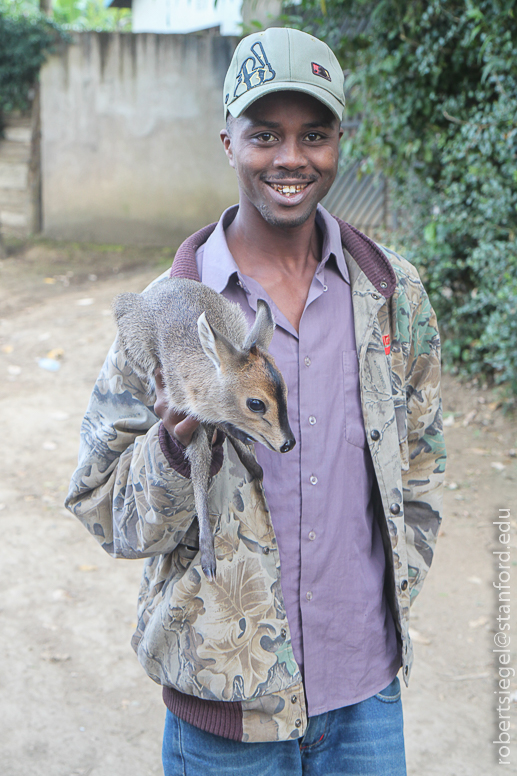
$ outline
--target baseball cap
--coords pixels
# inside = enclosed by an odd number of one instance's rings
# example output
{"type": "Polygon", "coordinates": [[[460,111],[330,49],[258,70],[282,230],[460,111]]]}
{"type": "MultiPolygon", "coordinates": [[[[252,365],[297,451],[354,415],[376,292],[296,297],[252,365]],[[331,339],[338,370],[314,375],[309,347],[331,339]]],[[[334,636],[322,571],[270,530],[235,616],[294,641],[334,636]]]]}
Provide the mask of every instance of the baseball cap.
{"type": "Polygon", "coordinates": [[[326,44],[309,34],[296,29],[275,27],[249,35],[241,40],[235,51],[225,78],[223,96],[225,120],[228,112],[236,119],[254,102],[267,94],[285,90],[302,92],[313,96],[329,108],[341,122],[345,104],[343,72],[335,55],[326,44]]]}

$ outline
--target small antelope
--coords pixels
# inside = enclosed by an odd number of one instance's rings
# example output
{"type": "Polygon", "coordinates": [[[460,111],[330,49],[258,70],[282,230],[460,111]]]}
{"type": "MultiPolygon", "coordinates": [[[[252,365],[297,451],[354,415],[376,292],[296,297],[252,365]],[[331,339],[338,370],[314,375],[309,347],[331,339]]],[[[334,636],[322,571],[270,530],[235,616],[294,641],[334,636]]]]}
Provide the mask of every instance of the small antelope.
{"type": "Polygon", "coordinates": [[[119,341],[129,364],[152,390],[156,368],[160,367],[170,408],[201,421],[185,451],[190,464],[199,529],[200,560],[203,571],[209,581],[215,581],[216,561],[208,508],[208,484],[214,428],[224,431],[253,479],[262,479],[262,470],[247,445],[255,441],[284,454],[294,448],[295,440],[288,421],[285,383],[271,356],[267,352],[275,327],[270,308],[264,300],[258,300],[255,322],[249,332],[245,316],[239,305],[228,301],[223,296],[199,282],[185,279],[169,279],[158,283],[142,294],[126,293],[115,297],[113,308],[119,331],[119,341]]]}

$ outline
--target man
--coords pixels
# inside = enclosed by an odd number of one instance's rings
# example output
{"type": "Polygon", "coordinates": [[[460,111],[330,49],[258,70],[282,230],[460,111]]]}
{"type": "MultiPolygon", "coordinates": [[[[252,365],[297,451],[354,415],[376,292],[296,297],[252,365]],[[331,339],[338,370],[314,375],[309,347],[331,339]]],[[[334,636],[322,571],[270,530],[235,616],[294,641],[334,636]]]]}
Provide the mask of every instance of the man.
{"type": "Polygon", "coordinates": [[[183,453],[197,421],[179,416],[168,409],[159,370],[156,375],[156,396],[151,399],[114,344],[101,373],[83,425],[80,459],[66,503],[113,557],[146,558],[139,602],[139,623],[132,643],[148,675],[162,685],[167,711],[163,753],[165,775],[210,773],[282,776],[356,774],[401,776],[406,774],[398,670],[407,682],[412,661],[408,627],[410,599],[418,594],[430,564],[441,517],[441,491],[445,456],[441,425],[439,338],[434,314],[414,267],[327,213],[319,204],[336,176],[344,99],[342,70],[327,45],[297,30],[272,29],[246,37],[238,46],[226,77],[223,97],[227,124],[220,137],[239,183],[239,204],[225,212],[219,222],[193,235],[178,249],[171,275],[199,279],[241,306],[251,322],[259,297],[271,304],[277,326],[270,349],[288,385],[289,421],[297,439],[295,450],[282,457],[258,444],[255,453],[264,471],[263,484],[251,481],[230,446],[218,435],[213,450],[210,508],[214,521],[218,579],[210,585],[201,571],[189,468],[183,453]]]}

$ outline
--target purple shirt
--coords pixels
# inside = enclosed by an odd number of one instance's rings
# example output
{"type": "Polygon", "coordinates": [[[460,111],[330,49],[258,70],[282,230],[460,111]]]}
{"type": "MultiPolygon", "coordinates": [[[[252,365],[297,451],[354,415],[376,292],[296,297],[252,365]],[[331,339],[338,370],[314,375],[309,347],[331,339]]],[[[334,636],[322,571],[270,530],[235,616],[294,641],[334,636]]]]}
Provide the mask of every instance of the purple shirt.
{"type": "Polygon", "coordinates": [[[298,333],[256,280],[241,274],[228,248],[221,220],[207,242],[195,252],[200,280],[242,307],[251,325],[259,298],[265,299],[271,307],[277,326],[269,350],[285,379],[288,390],[288,417],[298,445],[284,456],[256,444],[256,456],[264,471],[264,487],[279,548],[281,567],[281,583],[291,634],[294,654],[304,676],[309,717],[361,701],[384,689],[393,679],[402,663],[393,619],[384,594],[385,559],[379,525],[374,520],[372,490],[374,474],[362,416],[350,281],[337,222],[319,205],[316,219],[323,236],[322,259],[313,277],[298,333]]]}

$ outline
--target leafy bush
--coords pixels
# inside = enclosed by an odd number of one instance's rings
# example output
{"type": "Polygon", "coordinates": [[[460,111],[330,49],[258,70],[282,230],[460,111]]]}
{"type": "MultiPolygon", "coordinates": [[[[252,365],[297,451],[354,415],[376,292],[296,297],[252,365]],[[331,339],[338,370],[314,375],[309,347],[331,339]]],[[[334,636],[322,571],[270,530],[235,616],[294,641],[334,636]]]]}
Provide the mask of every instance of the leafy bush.
{"type": "Polygon", "coordinates": [[[399,229],[395,239],[404,245],[405,255],[419,267],[438,315],[443,338],[445,363],[461,372],[505,383],[517,395],[517,23],[514,0],[382,0],[378,2],[359,0],[303,0],[290,21],[326,40],[340,58],[345,70],[350,113],[363,116],[358,132],[344,143],[345,154],[361,161],[362,170],[382,169],[392,180],[391,206],[398,217],[399,229]]]}
{"type": "Polygon", "coordinates": [[[2,126],[2,114],[15,110],[27,110],[30,106],[33,94],[33,88],[37,80],[40,67],[47,55],[59,41],[68,39],[59,26],[40,13],[10,15],[5,13],[5,4],[0,6],[0,133],[2,126]]]}

